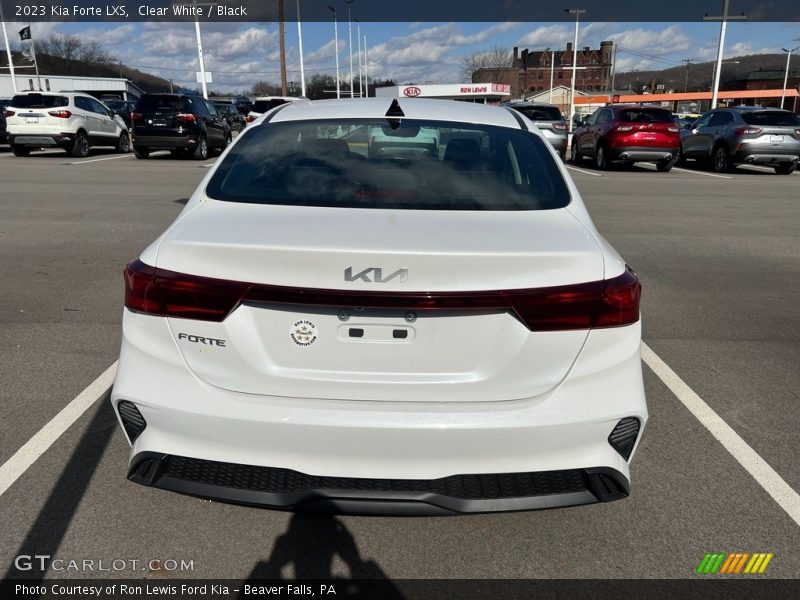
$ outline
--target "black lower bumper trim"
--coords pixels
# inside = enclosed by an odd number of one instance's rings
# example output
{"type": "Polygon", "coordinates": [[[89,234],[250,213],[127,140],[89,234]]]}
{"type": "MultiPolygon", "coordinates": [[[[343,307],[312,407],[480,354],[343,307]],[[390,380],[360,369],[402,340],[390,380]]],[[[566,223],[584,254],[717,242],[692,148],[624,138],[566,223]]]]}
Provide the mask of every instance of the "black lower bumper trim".
{"type": "Polygon", "coordinates": [[[139,484],[196,496],[240,504],[286,510],[356,514],[440,515],[467,513],[530,510],[560,507],[611,501],[627,497],[629,492],[628,481],[622,474],[612,468],[594,468],[525,473],[479,474],[457,475],[431,480],[376,479],[314,476],[282,468],[242,465],[145,452],[135,456],[131,463],[128,479],[139,484]]]}

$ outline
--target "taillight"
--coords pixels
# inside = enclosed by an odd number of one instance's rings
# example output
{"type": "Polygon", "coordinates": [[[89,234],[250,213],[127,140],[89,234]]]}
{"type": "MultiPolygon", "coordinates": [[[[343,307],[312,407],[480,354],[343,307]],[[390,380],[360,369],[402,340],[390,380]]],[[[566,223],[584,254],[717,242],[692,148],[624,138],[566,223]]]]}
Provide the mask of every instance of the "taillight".
{"type": "Polygon", "coordinates": [[[632,131],[633,127],[629,125],[620,125],[616,127],[616,131],[623,132],[632,131]]]}
{"type": "Polygon", "coordinates": [[[195,122],[196,120],[195,115],[190,113],[180,113],[175,116],[175,120],[179,122],[195,122]]]}
{"type": "Polygon", "coordinates": [[[5,118],[6,117],[10,117],[15,115],[15,112],[10,110],[6,110],[4,113],[5,118]]]}
{"type": "Polygon", "coordinates": [[[739,127],[734,129],[734,133],[737,135],[749,135],[758,134],[764,131],[760,128],[756,127],[739,127]]]}
{"type": "Polygon", "coordinates": [[[137,259],[131,262],[125,270],[125,305],[128,309],[153,315],[208,321],[221,322],[244,301],[311,305],[316,306],[353,306],[410,310],[458,310],[467,311],[510,310],[533,332],[616,327],[638,322],[641,287],[637,276],[629,269],[614,279],[565,286],[512,290],[465,292],[401,292],[391,293],[297,288],[257,284],[208,278],[158,269],[145,264],[137,259]]]}
{"type": "Polygon", "coordinates": [[[58,110],[56,111],[50,111],[47,113],[51,116],[59,118],[65,118],[63,119],[69,118],[73,115],[72,114],[71,112],[67,110],[58,110]]]}
{"type": "Polygon", "coordinates": [[[552,125],[554,129],[561,130],[566,130],[566,124],[562,122],[556,122],[552,125]]]}
{"type": "Polygon", "coordinates": [[[254,120],[255,122],[256,117],[250,116],[252,115],[247,115],[246,120],[247,123],[252,123],[254,120]]]}
{"type": "Polygon", "coordinates": [[[130,120],[133,121],[142,121],[144,118],[142,114],[137,112],[132,112],[130,115],[130,120]]]}
{"type": "Polygon", "coordinates": [[[799,136],[800,136],[800,128],[798,128],[794,130],[795,134],[799,136]]]}

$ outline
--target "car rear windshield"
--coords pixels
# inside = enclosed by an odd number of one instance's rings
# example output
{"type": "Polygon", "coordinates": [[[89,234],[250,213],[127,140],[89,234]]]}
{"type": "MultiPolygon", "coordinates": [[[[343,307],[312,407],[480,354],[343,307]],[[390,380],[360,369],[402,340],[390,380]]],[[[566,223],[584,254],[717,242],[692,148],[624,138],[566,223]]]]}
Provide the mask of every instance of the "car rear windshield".
{"type": "Polygon", "coordinates": [[[672,113],[666,110],[656,109],[626,109],[619,112],[621,122],[646,123],[674,123],[672,113]]]}
{"type": "Polygon", "coordinates": [[[168,112],[177,112],[184,111],[188,112],[191,101],[187,98],[175,95],[146,95],[139,99],[136,108],[137,112],[147,112],[151,111],[168,112]]]}
{"type": "Polygon", "coordinates": [[[570,202],[570,195],[563,177],[543,140],[535,134],[516,129],[460,123],[383,119],[379,120],[305,121],[277,123],[250,128],[228,153],[205,190],[211,199],[258,204],[389,209],[472,210],[536,210],[562,208],[570,202]]]}
{"type": "Polygon", "coordinates": [[[14,96],[10,105],[16,108],[51,108],[65,106],[69,106],[69,98],[64,96],[39,94],[22,94],[14,96]]]}
{"type": "Polygon", "coordinates": [[[287,103],[289,100],[281,99],[271,99],[269,100],[258,100],[253,104],[252,109],[253,112],[262,113],[262,114],[276,107],[287,103]]]}
{"type": "Polygon", "coordinates": [[[516,109],[532,121],[559,121],[563,120],[560,110],[556,107],[546,106],[539,107],[528,106],[524,107],[517,107],[516,109]]]}
{"type": "Polygon", "coordinates": [[[796,126],[800,125],[800,117],[792,113],[780,111],[764,111],[762,112],[742,112],[742,118],[746,123],[751,125],[774,126],[796,126]]]}

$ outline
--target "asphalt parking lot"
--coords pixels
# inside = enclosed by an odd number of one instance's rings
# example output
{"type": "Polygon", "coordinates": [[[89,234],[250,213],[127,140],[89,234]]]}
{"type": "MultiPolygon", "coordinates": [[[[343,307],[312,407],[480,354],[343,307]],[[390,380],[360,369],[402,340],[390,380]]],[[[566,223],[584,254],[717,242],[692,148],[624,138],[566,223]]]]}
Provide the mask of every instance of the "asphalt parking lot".
{"type": "MultiPolygon", "coordinates": [[[[210,502],[134,485],[125,480],[128,448],[105,396],[95,403],[0,496],[0,563],[8,576],[40,577],[42,572],[17,570],[14,557],[37,554],[76,560],[192,560],[191,570],[154,572],[143,566],[107,572],[46,571],[45,576],[243,578],[254,576],[448,578],[698,578],[694,571],[706,552],[769,552],[775,555],[762,578],[800,577],[800,527],[796,493],[800,488],[797,450],[800,444],[800,174],[779,177],[766,169],[744,167],[722,177],[690,166],[662,174],[647,165],[601,172],[587,164],[569,168],[601,233],[624,255],[643,281],[643,325],[645,345],[756,452],[794,492],[775,500],[752,474],[764,471],[758,460],[740,464],[676,394],[680,389],[658,360],[643,368],[651,418],[632,465],[632,496],[621,502],[538,512],[435,518],[353,517],[317,518],[210,502]]],[[[121,269],[170,224],[213,161],[200,162],[157,156],[148,161],[96,151],[86,160],[51,151],[22,160],[3,150],[0,154],[0,380],[0,463],[4,463],[117,359],[123,298],[121,269]]]]}

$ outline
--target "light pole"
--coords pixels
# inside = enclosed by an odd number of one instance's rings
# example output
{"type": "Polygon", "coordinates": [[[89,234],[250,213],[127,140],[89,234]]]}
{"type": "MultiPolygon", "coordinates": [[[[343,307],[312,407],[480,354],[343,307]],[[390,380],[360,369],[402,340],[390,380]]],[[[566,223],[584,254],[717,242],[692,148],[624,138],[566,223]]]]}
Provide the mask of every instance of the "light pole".
{"type": "Polygon", "coordinates": [[[366,34],[364,37],[364,69],[365,89],[366,97],[369,97],[368,67],[367,41],[366,34]]]}
{"type": "Polygon", "coordinates": [[[296,0],[297,16],[298,40],[300,63],[301,85],[301,94],[304,98],[306,95],[306,86],[304,68],[303,46],[302,41],[302,32],[300,12],[300,0],[296,0]]]}
{"type": "Polygon", "coordinates": [[[580,15],[586,13],[586,9],[572,8],[568,8],[564,11],[575,16],[575,31],[573,45],[572,74],[571,82],[570,105],[569,115],[570,119],[570,132],[573,128],[572,122],[573,124],[575,105],[574,100],[576,83],[577,63],[577,51],[579,27],[579,21],[580,15]]]}
{"type": "Polygon", "coordinates": [[[16,96],[18,91],[16,83],[14,65],[7,33],[5,19],[2,10],[2,4],[0,1],[0,22],[2,22],[2,28],[7,56],[9,65],[9,70],[11,78],[13,91],[16,96]]]}
{"type": "Polygon", "coordinates": [[[551,54],[550,61],[550,87],[548,104],[552,104],[552,98],[554,82],[554,69],[555,55],[555,51],[551,50],[550,53],[551,54]]]}
{"type": "Polygon", "coordinates": [[[351,4],[356,0],[346,0],[348,11],[348,44],[349,52],[350,74],[349,78],[350,84],[350,95],[351,99],[354,98],[353,64],[352,41],[352,37],[351,4]]]}
{"type": "Polygon", "coordinates": [[[782,90],[781,99],[781,110],[784,106],[785,94],[786,87],[788,83],[789,70],[790,66],[790,58],[792,53],[800,49],[800,46],[791,49],[783,48],[781,49],[787,53],[786,71],[782,90]]]}
{"type": "Polygon", "coordinates": [[[706,14],[703,18],[703,21],[720,21],[721,23],[715,73],[713,82],[711,106],[710,108],[713,109],[717,107],[719,80],[723,55],[724,46],[727,22],[729,20],[735,20],[742,21],[748,19],[744,14],[731,16],[728,13],[730,0],[723,0],[723,14],[719,17],[711,17],[706,14]]]}
{"type": "Polygon", "coordinates": [[[361,58],[361,44],[360,23],[358,19],[354,19],[357,25],[358,50],[357,59],[358,57],[359,73],[359,95],[362,99],[364,97],[363,92],[364,87],[363,84],[363,70],[362,68],[363,64],[361,58]]]}
{"type": "Polygon", "coordinates": [[[338,39],[338,22],[336,9],[334,7],[329,5],[328,7],[333,13],[334,17],[335,39],[336,72],[336,91],[337,99],[341,97],[340,88],[340,75],[339,62],[338,39]]]}

